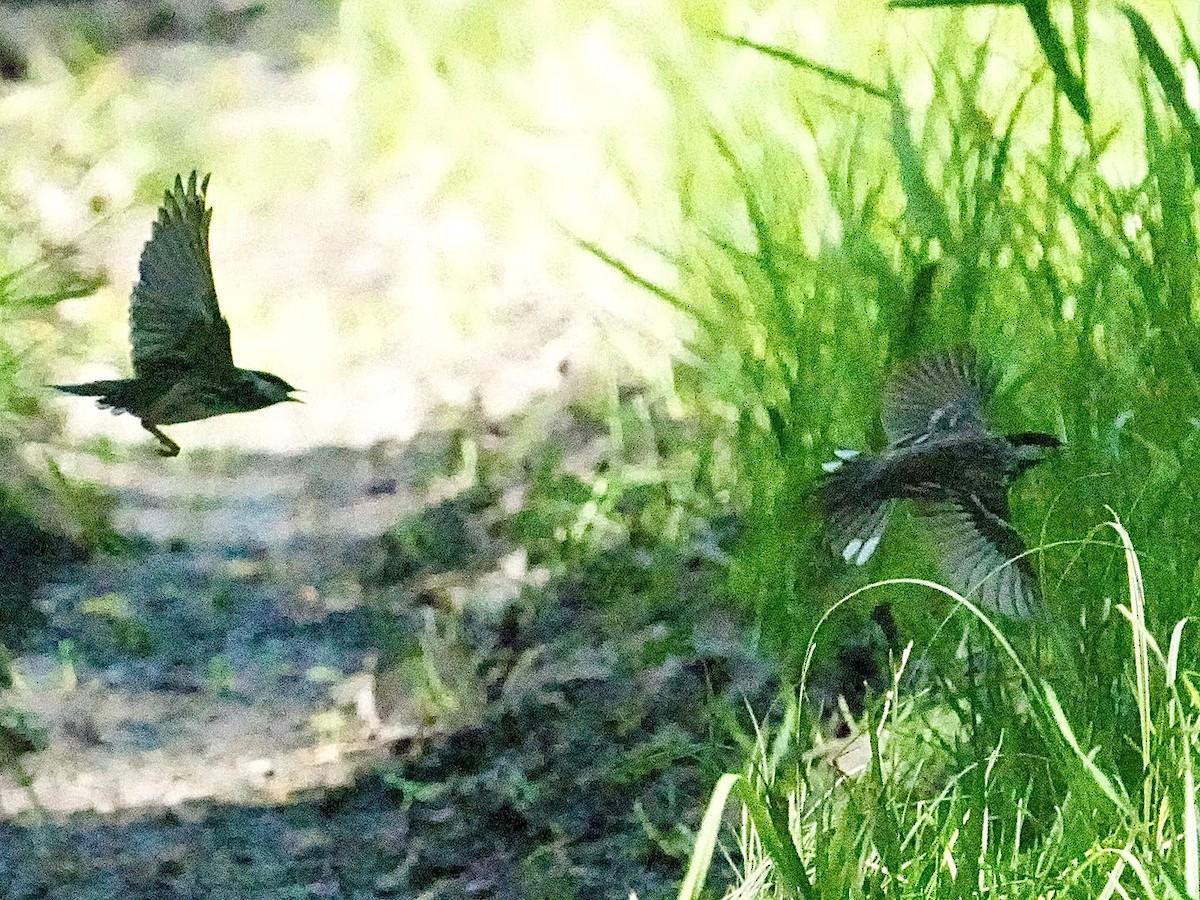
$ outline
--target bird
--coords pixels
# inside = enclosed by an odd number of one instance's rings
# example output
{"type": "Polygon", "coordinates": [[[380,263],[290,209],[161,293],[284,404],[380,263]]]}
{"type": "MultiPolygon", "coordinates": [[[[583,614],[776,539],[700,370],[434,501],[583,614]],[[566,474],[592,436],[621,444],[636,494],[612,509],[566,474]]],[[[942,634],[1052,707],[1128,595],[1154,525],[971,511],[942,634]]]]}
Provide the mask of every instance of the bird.
{"type": "Polygon", "coordinates": [[[161,430],[159,426],[194,421],[229,413],[258,410],[281,402],[300,402],[290,394],[298,390],[283,379],[268,372],[239,368],[233,362],[229,326],[219,307],[209,254],[209,233],[212,216],[206,197],[210,174],[199,181],[194,169],[185,184],[178,174],[171,189],[166,191],[150,236],[141,253],[138,278],[131,295],[129,316],[133,378],[53,385],[59,392],[98,398],[97,406],[138,416],[143,427],[160,442],[155,451],[165,457],[178,456],[181,447],[161,430]]]}
{"type": "Polygon", "coordinates": [[[818,490],[830,548],[847,562],[862,566],[872,557],[883,537],[895,502],[911,500],[934,541],[944,576],[962,594],[978,591],[978,598],[990,609],[1010,618],[1023,619],[1033,614],[1037,601],[1037,587],[1022,538],[1010,521],[1008,491],[1016,479],[1062,445],[1057,437],[1036,431],[1003,435],[989,429],[983,411],[999,383],[994,368],[967,345],[921,355],[891,377],[884,390],[881,419],[889,444],[876,457],[845,449],[835,451],[836,459],[826,464],[818,490]]]}

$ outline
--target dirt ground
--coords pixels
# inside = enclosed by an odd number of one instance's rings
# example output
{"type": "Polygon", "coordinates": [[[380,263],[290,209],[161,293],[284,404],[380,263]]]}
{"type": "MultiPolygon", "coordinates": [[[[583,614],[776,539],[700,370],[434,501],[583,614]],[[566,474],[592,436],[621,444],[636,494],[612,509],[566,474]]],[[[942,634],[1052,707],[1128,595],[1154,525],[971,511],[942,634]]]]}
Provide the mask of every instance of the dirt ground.
{"type": "Polygon", "coordinates": [[[148,540],[147,549],[125,556],[105,556],[61,572],[58,582],[44,586],[40,600],[51,621],[45,652],[18,658],[21,689],[12,697],[17,706],[36,714],[50,732],[50,748],[25,760],[31,784],[19,787],[10,775],[0,795],[0,810],[6,817],[26,809],[68,812],[174,805],[189,800],[238,802],[277,801],[308,788],[348,783],[357,767],[356,758],[376,752],[380,742],[366,745],[356,715],[341,715],[339,703],[352,710],[355,690],[370,691],[369,675],[358,676],[369,639],[357,592],[356,554],[366,540],[387,530],[422,502],[387,469],[364,451],[327,450],[291,457],[246,456],[228,470],[191,471],[182,478],[154,462],[97,468],[94,474],[120,486],[117,525],[125,534],[148,540]],[[77,663],[58,652],[62,641],[73,641],[84,659],[77,663]],[[328,720],[323,734],[312,721],[324,714],[328,720]]]}
{"type": "MultiPolygon", "coordinates": [[[[715,682],[707,663],[669,655],[655,667],[628,669],[638,649],[663,638],[663,625],[649,621],[613,640],[596,636],[586,586],[547,592],[546,576],[509,545],[490,545],[483,513],[455,503],[470,480],[453,470],[462,435],[439,433],[359,450],[316,448],[289,456],[194,450],[184,473],[139,452],[118,463],[81,456],[70,464],[113,488],[119,499],[115,523],[131,541],[129,551],[67,566],[37,596],[48,622],[13,663],[18,683],[7,699],[46,729],[46,745],[0,777],[0,897],[382,897],[669,896],[683,866],[681,822],[697,822],[709,780],[695,765],[695,744],[715,682]],[[414,697],[388,697],[374,670],[381,636],[364,597],[380,535],[415,513],[442,510],[446,539],[469,545],[459,571],[440,573],[436,591],[478,611],[465,639],[444,644],[444,672],[483,670],[481,647],[507,662],[508,675],[471,702],[471,677],[446,688],[460,700],[456,713],[434,715],[414,697]],[[537,613],[501,614],[535,595],[537,613]]],[[[765,682],[724,623],[704,626],[744,675],[715,683],[740,696],[765,682]]],[[[606,592],[628,582],[624,560],[597,583],[606,592]]],[[[597,452],[582,435],[573,465],[586,468],[597,452]]]]}

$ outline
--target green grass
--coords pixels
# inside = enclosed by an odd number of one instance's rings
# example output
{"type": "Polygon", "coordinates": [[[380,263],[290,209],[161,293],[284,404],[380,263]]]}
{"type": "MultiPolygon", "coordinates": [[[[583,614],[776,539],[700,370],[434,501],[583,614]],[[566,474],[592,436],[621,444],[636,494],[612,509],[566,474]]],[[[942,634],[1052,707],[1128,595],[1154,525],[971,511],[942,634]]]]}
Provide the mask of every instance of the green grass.
{"type": "MultiPolygon", "coordinates": [[[[1081,15],[1065,33],[1034,4],[1025,4],[1039,44],[1026,70],[997,87],[994,63],[1015,48],[998,30],[974,46],[951,26],[924,50],[930,91],[922,96],[910,56],[866,77],[781,45],[727,35],[729,53],[758,55],[778,68],[778,81],[753,94],[711,100],[679,137],[679,238],[658,248],[673,274],[653,278],[604,246],[583,246],[692,319],[693,329],[675,385],[718,448],[713,478],[745,519],[731,574],[731,593],[754,612],[785,673],[817,668],[867,622],[872,605],[890,603],[910,644],[908,673],[897,660],[893,690],[868,705],[861,731],[873,737],[869,765],[858,779],[839,779],[809,751],[819,727],[806,707],[785,699],[782,719],[762,728],[746,771],[720,780],[682,896],[699,891],[726,803],[734,796],[743,810],[736,862],[744,883],[729,896],[1048,896],[1197,896],[1195,802],[1190,749],[1196,730],[1196,645],[1189,627],[1200,568],[1194,461],[1200,439],[1196,114],[1186,95],[1186,69],[1197,65],[1195,45],[1178,20],[1147,18],[1130,8],[1106,13],[1105,80],[1083,81],[1092,40],[1081,15]],[[953,598],[915,587],[913,577],[937,576],[917,529],[896,528],[864,575],[876,585],[839,603],[858,579],[826,559],[811,498],[820,463],[838,446],[879,447],[878,396],[887,370],[923,349],[964,341],[983,348],[1007,372],[992,411],[1001,428],[1050,430],[1065,439],[1066,451],[1014,490],[1014,514],[1035,545],[1046,607],[1037,626],[972,627],[967,659],[957,654],[965,620],[953,598]],[[1111,521],[1124,554],[1103,532],[1111,521]]],[[[693,109],[693,92],[680,90],[679,103],[693,109]]]]}
{"type": "Polygon", "coordinates": [[[896,663],[891,692],[863,721],[858,748],[865,754],[862,772],[846,778],[834,769],[835,752],[795,753],[810,737],[802,709],[793,706],[772,729],[759,729],[745,772],[723,775],[714,791],[680,897],[699,897],[731,794],[744,804],[738,844],[747,878],[729,896],[853,897],[857,896],[958,897],[970,892],[1007,897],[1112,896],[1121,884],[1126,896],[1194,897],[1199,887],[1193,747],[1200,728],[1194,683],[1181,667],[1187,620],[1177,622],[1164,649],[1147,632],[1139,561],[1126,531],[1113,521],[1128,574],[1128,601],[1120,606],[1127,643],[1122,661],[1131,677],[1121,690],[1132,715],[1127,741],[1136,749],[1140,772],[1131,780],[1095,742],[1092,723],[1074,723],[1050,680],[1036,675],[993,622],[962,598],[955,596],[987,629],[1001,653],[984,672],[987,678],[1012,677],[1009,708],[997,709],[973,699],[962,710],[951,710],[943,696],[906,689],[905,668],[912,664],[912,643],[896,663]],[[977,719],[982,713],[1004,717],[989,729],[977,719]]]}

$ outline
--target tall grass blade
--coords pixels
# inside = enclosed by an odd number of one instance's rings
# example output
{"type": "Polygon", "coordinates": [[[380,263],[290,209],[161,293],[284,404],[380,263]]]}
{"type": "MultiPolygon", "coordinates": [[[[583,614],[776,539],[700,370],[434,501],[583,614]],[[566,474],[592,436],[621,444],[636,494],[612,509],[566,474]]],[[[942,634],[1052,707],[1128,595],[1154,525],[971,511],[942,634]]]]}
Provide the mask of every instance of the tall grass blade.
{"type": "Polygon", "coordinates": [[[1131,621],[1135,672],[1135,698],[1139,713],[1142,761],[1143,765],[1143,821],[1149,821],[1152,813],[1153,798],[1151,793],[1153,781],[1151,774],[1153,759],[1151,753],[1152,715],[1149,682],[1149,654],[1145,616],[1144,584],[1141,573],[1139,561],[1128,533],[1114,513],[1113,520],[1107,524],[1117,532],[1122,544],[1127,570],[1126,574],[1130,598],[1131,621]]]}
{"type": "Polygon", "coordinates": [[[1138,82],[1142,97],[1146,154],[1150,169],[1149,185],[1161,209],[1157,222],[1153,220],[1146,226],[1153,254],[1152,266],[1143,268],[1139,282],[1147,303],[1147,311],[1162,330],[1165,350],[1179,354],[1179,361],[1173,368],[1173,376],[1188,377],[1193,394],[1199,389],[1195,376],[1200,366],[1200,358],[1192,325],[1193,315],[1192,287],[1197,241],[1193,220],[1192,187],[1194,180],[1187,177],[1188,161],[1174,129],[1161,127],[1151,96],[1149,77],[1143,72],[1138,82]]]}
{"type": "Polygon", "coordinates": [[[1091,755],[1082,749],[1052,686],[1044,680],[1041,685],[1043,699],[1052,715],[1060,733],[1083,769],[1113,806],[1127,818],[1133,818],[1133,811],[1129,806],[1127,799],[1118,791],[1110,779],[1097,765],[1091,755]]]}
{"type": "Polygon", "coordinates": [[[1190,745],[1192,736],[1185,726],[1182,752],[1184,756],[1184,787],[1183,791],[1184,819],[1183,837],[1185,862],[1184,867],[1184,877],[1187,895],[1192,898],[1200,897],[1200,853],[1198,853],[1198,827],[1196,786],[1190,745]]]}
{"type": "Polygon", "coordinates": [[[925,8],[952,7],[962,8],[976,6],[1012,6],[1021,5],[1025,0],[890,0],[888,8],[914,8],[921,9],[925,8]]]}
{"type": "Polygon", "coordinates": [[[765,55],[785,62],[795,67],[817,74],[834,83],[857,90],[880,99],[888,99],[888,93],[886,89],[842,71],[814,61],[779,47],[757,43],[746,38],[721,32],[709,32],[713,37],[741,47],[755,50],[765,55]]]}
{"type": "Polygon", "coordinates": [[[720,154],[732,171],[744,202],[747,216],[754,231],[757,247],[756,261],[769,283],[773,302],[769,320],[776,334],[786,339],[786,346],[795,346],[797,342],[795,319],[788,300],[788,279],[776,257],[775,244],[770,221],[758,197],[752,181],[744,170],[732,148],[722,135],[714,129],[710,129],[710,136],[720,154]]]}
{"type": "Polygon", "coordinates": [[[908,116],[898,84],[890,74],[888,95],[891,106],[892,146],[899,165],[898,176],[908,203],[908,210],[919,231],[927,238],[936,238],[945,250],[951,247],[953,234],[947,209],[940,195],[933,188],[927,179],[922,156],[909,129],[908,116]]]}
{"type": "Polygon", "coordinates": [[[696,836],[695,844],[688,869],[682,882],[678,896],[680,900],[692,900],[699,897],[704,887],[711,864],[712,857],[721,828],[725,805],[734,785],[742,776],[736,773],[726,773],[719,778],[711,796],[696,836]]]}
{"type": "Polygon", "coordinates": [[[575,242],[579,247],[617,271],[634,284],[650,293],[674,308],[694,319],[707,330],[716,329],[716,322],[706,318],[693,305],[688,303],[664,287],[638,274],[632,267],[606,251],[598,245],[585,239],[575,238],[575,242]]]}
{"type": "Polygon", "coordinates": [[[1039,44],[1056,79],[1056,86],[1064,94],[1075,111],[1084,122],[1091,123],[1090,105],[1086,95],[1086,89],[1080,77],[1071,69],[1067,56],[1066,46],[1049,13],[1048,0],[1024,0],[1025,11],[1039,44]]]}
{"type": "Polygon", "coordinates": [[[786,881],[785,890],[806,898],[811,896],[812,886],[789,833],[777,831],[772,816],[754,788],[742,774],[726,773],[718,779],[697,835],[695,850],[678,894],[679,900],[693,900],[701,896],[720,829],[724,808],[731,793],[735,795],[744,805],[762,843],[764,851],[770,857],[778,876],[786,881]]]}
{"type": "Polygon", "coordinates": [[[1184,52],[1188,59],[1190,59],[1195,65],[1200,66],[1200,51],[1195,44],[1186,28],[1182,18],[1176,15],[1176,24],[1180,34],[1184,52]]]}
{"type": "MultiPolygon", "coordinates": [[[[1168,104],[1175,113],[1187,135],[1194,179],[1200,180],[1200,120],[1186,99],[1183,80],[1146,21],[1139,12],[1127,5],[1122,5],[1121,10],[1129,21],[1140,55],[1145,59],[1161,88],[1168,104]]],[[[1148,108],[1146,114],[1151,114],[1148,108]]]]}

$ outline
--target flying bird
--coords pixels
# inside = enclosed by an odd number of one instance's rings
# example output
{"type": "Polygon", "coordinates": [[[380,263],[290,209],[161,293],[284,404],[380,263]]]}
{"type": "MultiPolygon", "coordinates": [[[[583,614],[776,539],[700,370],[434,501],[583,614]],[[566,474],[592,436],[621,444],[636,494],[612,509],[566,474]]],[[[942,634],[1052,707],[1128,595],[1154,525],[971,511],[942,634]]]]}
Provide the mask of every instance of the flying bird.
{"type": "Polygon", "coordinates": [[[881,419],[889,444],[877,457],[850,450],[837,450],[837,459],[824,465],[825,474],[819,489],[830,547],[846,561],[862,566],[871,558],[884,535],[892,508],[897,500],[910,500],[927,524],[948,582],[964,594],[976,591],[983,604],[1008,617],[1027,618],[1035,608],[1036,582],[1020,535],[1010,521],[1007,493],[1013,482],[1061,444],[1057,437],[1032,431],[1002,436],[988,429],[983,410],[999,382],[991,368],[966,346],[921,356],[891,378],[884,392],[881,419]]]}
{"type": "Polygon", "coordinates": [[[197,173],[192,171],[186,186],[177,174],[173,188],[167,191],[140,259],[138,280],[131,295],[130,312],[133,378],[54,386],[62,392],[98,398],[97,406],[135,415],[160,444],[155,451],[168,458],[178,455],[180,448],[159,426],[199,420],[223,414],[256,410],[281,402],[299,400],[289,395],[297,389],[272,373],[239,368],[233,363],[229,326],[219,308],[209,255],[209,230],[212,213],[205,200],[209,176],[197,185],[197,173]]]}

